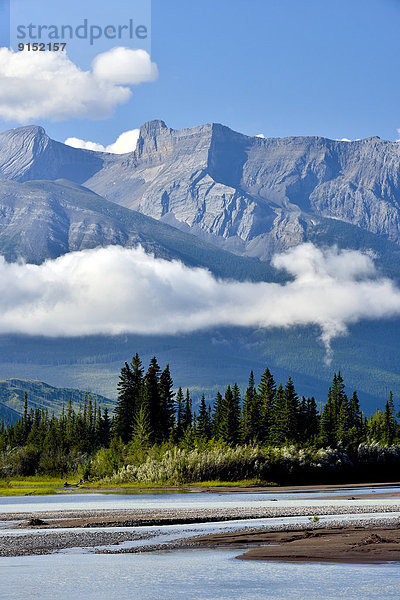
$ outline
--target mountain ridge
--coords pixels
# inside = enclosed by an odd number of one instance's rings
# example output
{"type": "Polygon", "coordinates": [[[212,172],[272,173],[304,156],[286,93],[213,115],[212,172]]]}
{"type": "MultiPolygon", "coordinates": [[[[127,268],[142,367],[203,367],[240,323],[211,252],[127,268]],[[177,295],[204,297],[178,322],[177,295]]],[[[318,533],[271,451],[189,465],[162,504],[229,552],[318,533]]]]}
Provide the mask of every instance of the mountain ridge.
{"type": "MultiPolygon", "coordinates": [[[[24,404],[24,394],[27,393],[28,403],[28,410],[33,409],[48,410],[50,414],[60,415],[64,404],[65,407],[70,398],[72,406],[76,411],[84,403],[85,395],[91,393],[73,388],[56,387],[38,380],[20,379],[16,377],[0,380],[0,418],[3,417],[4,422],[8,421],[14,422],[22,416],[24,404]]],[[[91,394],[91,395],[93,403],[96,399],[97,406],[100,406],[103,411],[106,407],[111,412],[115,406],[115,401],[100,394],[91,394]]]]}
{"type": "Polygon", "coordinates": [[[85,187],[65,180],[16,182],[8,180],[0,180],[0,252],[9,263],[21,259],[38,265],[47,259],[53,259],[69,252],[113,245],[119,245],[130,248],[140,245],[147,251],[158,257],[170,260],[177,259],[190,266],[208,268],[217,276],[228,278],[281,281],[285,278],[269,265],[255,259],[237,256],[209,244],[205,241],[142,214],[106,200],[85,187]]]}
{"type": "Polygon", "coordinates": [[[317,233],[322,219],[338,220],[400,245],[400,144],[380,139],[376,136],[354,141],[331,140],[320,136],[296,136],[281,138],[263,138],[244,135],[216,122],[180,130],[170,129],[161,119],[142,124],[136,149],[131,153],[116,155],[73,148],[52,140],[38,127],[19,128],[0,135],[0,178],[21,181],[32,179],[67,179],[83,185],[106,199],[187,232],[234,253],[268,260],[273,254],[313,238],[319,244],[317,233]]]}
{"type": "MultiPolygon", "coordinates": [[[[350,143],[320,137],[256,138],[235,132],[217,123],[175,131],[159,120],[142,125],[136,151],[119,156],[72,148],[50,139],[41,128],[22,128],[0,135],[0,253],[12,262],[22,257],[36,264],[72,251],[112,244],[135,247],[138,243],[157,256],[184,261],[185,265],[207,267],[220,278],[285,281],[285,274],[271,270],[268,261],[273,254],[309,240],[319,247],[335,246],[373,252],[380,271],[400,282],[399,206],[400,202],[400,144],[372,137],[350,143]]],[[[0,336],[3,356],[0,366],[4,377],[11,373],[68,385],[81,386],[101,380],[104,391],[116,380],[122,359],[146,351],[147,358],[162,351],[162,359],[177,363],[183,371],[182,381],[197,390],[232,382],[240,376],[239,384],[245,385],[249,365],[262,369],[267,362],[284,378],[289,374],[300,376],[300,390],[309,391],[308,382],[316,378],[317,391],[328,385],[331,373],[324,375],[322,347],[315,338],[318,333],[302,330],[250,332],[235,329],[227,336],[229,343],[219,343],[212,332],[183,337],[129,337],[119,340],[116,359],[92,368],[67,361],[88,346],[96,356],[115,343],[110,337],[101,341],[76,338],[67,345],[63,339],[40,360],[36,356],[51,343],[47,339],[0,336]],[[59,374],[59,356],[67,362],[66,373],[59,374]]],[[[400,320],[380,324],[360,323],[359,334],[336,340],[333,368],[348,369],[350,383],[367,395],[371,389],[370,402],[385,402],[387,384],[399,395],[400,385],[395,358],[399,342],[391,334],[400,330],[400,320]]]]}

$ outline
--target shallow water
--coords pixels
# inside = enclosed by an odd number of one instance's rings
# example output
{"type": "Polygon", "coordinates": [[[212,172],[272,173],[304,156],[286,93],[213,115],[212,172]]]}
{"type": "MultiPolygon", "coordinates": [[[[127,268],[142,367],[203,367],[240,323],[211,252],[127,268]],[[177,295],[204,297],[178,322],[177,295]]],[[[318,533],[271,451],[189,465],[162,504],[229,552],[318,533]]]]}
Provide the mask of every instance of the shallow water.
{"type": "Polygon", "coordinates": [[[172,551],[135,555],[79,555],[73,554],[0,559],[0,600],[81,600],[120,600],[124,598],[139,600],[251,600],[336,600],[340,598],[348,600],[398,600],[400,593],[400,564],[366,565],[308,564],[294,563],[239,561],[234,558],[241,551],[211,550],[191,550],[187,551],[172,551]]]}
{"type": "MultiPolygon", "coordinates": [[[[241,561],[234,560],[241,550],[176,550],[153,553],[106,555],[95,554],[94,549],[74,548],[51,555],[9,558],[0,558],[0,600],[81,600],[119,600],[123,598],[138,600],[229,600],[335,600],[342,598],[349,600],[388,600],[400,598],[400,564],[368,565],[351,565],[241,561]]],[[[39,497],[1,498],[0,512],[24,512],[109,509],[224,508],[282,507],[291,506],[351,505],[399,504],[399,499],[385,499],[345,500],[342,496],[379,491],[399,491],[399,487],[371,488],[303,492],[231,493],[211,494],[207,493],[87,494],[73,494],[39,497]],[[335,499],[323,500],[327,496],[335,496],[335,499]]],[[[208,533],[274,525],[308,524],[308,517],[281,517],[229,522],[130,528],[101,528],[101,532],[129,530],[146,538],[120,543],[120,548],[165,544],[175,540],[208,533]]],[[[349,521],[394,516],[390,513],[361,514],[324,516],[320,519],[329,522],[340,520],[349,521]]],[[[45,530],[30,529],[9,530],[14,535],[45,533],[45,530]]],[[[94,532],[96,528],[76,529],[76,534],[94,532]]],[[[6,534],[11,522],[2,522],[2,535],[6,534]]]]}
{"type": "MultiPolygon", "coordinates": [[[[158,539],[154,541],[153,537],[167,536],[168,538],[174,533],[174,539],[188,538],[197,535],[216,533],[223,531],[235,531],[244,529],[302,525],[309,525],[312,518],[307,516],[294,516],[290,517],[274,517],[213,522],[190,524],[181,524],[132,527],[119,526],[103,527],[87,527],[53,528],[43,529],[30,527],[13,529],[5,522],[5,527],[0,528],[0,536],[19,537],[29,535],[44,535],[70,533],[83,536],[90,532],[108,533],[123,532],[131,532],[137,534],[145,535],[150,538],[146,543],[159,543],[158,539]]],[[[394,519],[397,525],[399,512],[389,512],[376,513],[346,514],[324,515],[319,517],[319,521],[322,525],[343,521],[349,523],[382,519],[394,519]]],[[[143,544],[139,541],[134,541],[131,547],[143,544]]]]}
{"type": "Polygon", "coordinates": [[[315,490],[308,492],[234,492],[212,493],[203,492],[183,493],[153,493],[140,494],[92,493],[78,493],[60,494],[52,496],[4,497],[0,499],[0,513],[37,512],[49,510],[53,511],[76,510],[89,510],[155,509],[222,508],[255,507],[293,506],[293,501],[298,506],[313,506],[317,508],[327,502],[331,505],[353,502],[355,506],[360,503],[369,505],[382,504],[399,504],[400,498],[355,500],[347,501],[342,497],[350,497],[355,494],[363,494],[383,492],[400,492],[400,487],[389,486],[384,488],[365,487],[362,491],[356,488],[336,490],[315,490]],[[323,499],[332,496],[336,497],[328,501],[323,499]]]}

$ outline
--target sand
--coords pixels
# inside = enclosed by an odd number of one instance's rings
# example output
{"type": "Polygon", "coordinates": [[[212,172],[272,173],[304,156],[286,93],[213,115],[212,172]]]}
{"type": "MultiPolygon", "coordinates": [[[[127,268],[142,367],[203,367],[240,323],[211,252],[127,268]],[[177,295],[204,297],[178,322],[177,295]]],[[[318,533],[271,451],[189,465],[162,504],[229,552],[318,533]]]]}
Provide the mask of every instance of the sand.
{"type": "Polygon", "coordinates": [[[251,560],[301,562],[369,563],[379,563],[393,561],[400,561],[400,524],[382,527],[371,525],[364,527],[338,527],[312,531],[305,529],[296,533],[285,531],[278,532],[268,531],[260,533],[245,534],[247,532],[210,536],[197,542],[208,547],[243,548],[243,546],[257,546],[236,557],[242,560],[251,560]]]}

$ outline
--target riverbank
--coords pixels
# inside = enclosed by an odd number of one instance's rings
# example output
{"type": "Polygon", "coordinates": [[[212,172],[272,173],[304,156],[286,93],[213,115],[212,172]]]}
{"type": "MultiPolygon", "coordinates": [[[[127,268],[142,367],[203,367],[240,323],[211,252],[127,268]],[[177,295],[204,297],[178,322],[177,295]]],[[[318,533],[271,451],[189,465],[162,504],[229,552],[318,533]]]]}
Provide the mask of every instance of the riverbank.
{"type": "MultiPolygon", "coordinates": [[[[98,482],[90,483],[71,483],[72,479],[67,478],[68,486],[64,487],[65,478],[26,477],[20,479],[16,478],[9,480],[0,480],[0,497],[58,494],[71,493],[119,493],[123,494],[132,493],[137,494],[157,492],[204,492],[212,494],[226,494],[240,492],[244,494],[249,493],[286,493],[299,492],[310,493],[310,500],[313,496],[312,492],[318,493],[331,490],[334,492],[343,491],[342,497],[346,497],[346,490],[351,490],[352,494],[348,498],[371,498],[380,493],[382,498],[400,497],[400,482],[361,483],[302,485],[286,485],[282,486],[275,483],[261,483],[254,480],[245,480],[238,482],[210,481],[178,486],[171,485],[135,484],[111,485],[98,482]],[[379,489],[399,486],[398,492],[382,493],[379,489]],[[373,488],[374,492],[370,494],[357,494],[358,489],[361,493],[366,488],[373,488]]],[[[334,494],[332,498],[338,497],[334,494]]]]}
{"type": "MultiPolygon", "coordinates": [[[[227,546],[242,549],[247,546],[253,546],[257,553],[248,557],[261,559],[265,556],[257,546],[261,544],[281,544],[282,557],[288,554],[284,546],[288,532],[298,532],[292,542],[313,541],[317,552],[321,537],[303,533],[308,531],[335,530],[335,535],[350,531],[349,527],[357,528],[368,537],[369,528],[386,528],[398,532],[400,508],[400,502],[362,502],[343,499],[335,502],[306,501],[266,503],[261,506],[215,506],[211,508],[166,508],[106,509],[82,509],[0,513],[0,556],[19,556],[50,553],[74,549],[85,552],[117,553],[146,551],[170,548],[227,546]]],[[[306,556],[300,545],[290,556],[306,556]]],[[[386,540],[388,536],[378,533],[382,540],[386,540]]],[[[313,554],[307,545],[309,556],[313,554]]]]}
{"type": "MultiPolygon", "coordinates": [[[[337,562],[364,563],[400,561],[400,525],[397,515],[378,518],[369,515],[366,519],[359,518],[349,522],[340,517],[316,523],[283,523],[261,527],[246,521],[246,525],[234,527],[234,531],[229,531],[230,523],[226,521],[226,531],[201,535],[201,523],[213,523],[199,520],[186,528],[176,527],[181,524],[169,519],[168,525],[162,523],[148,527],[144,526],[133,528],[128,525],[109,527],[104,523],[102,527],[80,528],[47,528],[22,531],[16,535],[5,533],[0,536],[0,556],[4,557],[52,554],[58,552],[74,551],[113,554],[136,553],[164,550],[204,548],[214,549],[219,548],[234,549],[241,553],[236,558],[243,560],[293,561],[298,562],[337,562]]],[[[221,521],[216,521],[216,530],[223,528],[221,521]]]]}
{"type": "Polygon", "coordinates": [[[240,548],[252,546],[257,546],[236,557],[241,560],[283,561],[288,562],[327,562],[361,564],[395,561],[400,562],[400,523],[382,526],[372,522],[363,526],[349,526],[339,525],[335,527],[322,528],[311,530],[307,528],[301,529],[297,532],[289,531],[242,532],[211,535],[198,540],[197,545],[213,548],[221,547],[226,548],[240,548]]]}

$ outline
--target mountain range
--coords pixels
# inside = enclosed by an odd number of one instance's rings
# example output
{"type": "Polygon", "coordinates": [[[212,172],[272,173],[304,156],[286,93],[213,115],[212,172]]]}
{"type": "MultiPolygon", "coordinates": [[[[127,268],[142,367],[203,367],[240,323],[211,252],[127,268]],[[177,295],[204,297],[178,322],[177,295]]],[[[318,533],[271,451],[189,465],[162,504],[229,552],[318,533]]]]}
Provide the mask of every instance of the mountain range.
{"type": "MultiPolygon", "coordinates": [[[[51,139],[41,126],[20,127],[0,134],[0,252],[9,262],[21,259],[37,264],[70,252],[116,244],[131,248],[141,243],[145,250],[168,260],[179,259],[189,266],[204,266],[223,279],[284,282],[285,276],[268,263],[273,254],[309,240],[320,247],[330,245],[372,251],[382,272],[400,282],[400,144],[373,137],[352,142],[313,137],[266,138],[245,136],[217,123],[175,131],[159,120],[142,125],[136,150],[123,156],[74,148],[51,139]]],[[[159,337],[77,338],[72,341],[0,335],[0,376],[51,380],[56,385],[85,389],[84,376],[90,377],[91,388],[112,398],[120,364],[137,351],[174,358],[186,380],[178,382],[198,390],[212,389],[215,383],[237,379],[243,386],[252,363],[258,369],[264,361],[275,363],[279,377],[294,371],[302,382],[302,390],[311,391],[306,381],[312,381],[317,394],[325,391],[332,371],[314,366],[323,364],[323,349],[311,329],[265,332],[235,330],[179,337],[159,337]],[[66,360],[65,347],[70,353],[70,364],[62,373],[56,365],[66,360]],[[214,344],[210,351],[210,340],[225,340],[214,344]]],[[[332,369],[345,366],[351,384],[365,392],[371,404],[383,400],[389,386],[400,394],[400,381],[397,368],[399,321],[362,326],[338,342],[332,369]],[[369,357],[375,347],[376,364],[372,367],[369,357]],[[363,349],[356,348],[354,339],[362,340],[363,349]],[[374,340],[367,338],[373,329],[374,340]]]]}
{"type": "MultiPolygon", "coordinates": [[[[212,124],[176,131],[167,127],[163,121],[152,121],[142,125],[135,152],[122,155],[116,155],[73,148],[50,139],[42,128],[34,126],[14,129],[0,135],[0,179],[21,183],[36,180],[68,180],[85,187],[114,204],[121,205],[138,213],[196,236],[233,253],[266,260],[276,252],[308,240],[320,245],[336,238],[340,245],[351,244],[361,248],[371,246],[371,236],[363,237],[363,231],[379,237],[378,247],[385,241],[400,244],[400,144],[381,140],[375,137],[352,142],[331,140],[319,137],[265,138],[245,136],[219,124],[212,124]],[[343,224],[348,226],[343,237],[343,224]],[[355,238],[351,242],[342,237],[355,238]]],[[[75,218],[71,225],[72,249],[96,243],[136,243],[140,237],[123,232],[104,221],[104,215],[96,220],[91,216],[81,232],[75,218]]],[[[1,198],[11,190],[7,186],[0,191],[1,198]]],[[[50,192],[57,195],[57,181],[50,192]]]]}

